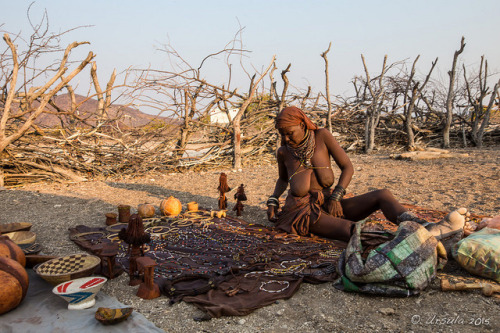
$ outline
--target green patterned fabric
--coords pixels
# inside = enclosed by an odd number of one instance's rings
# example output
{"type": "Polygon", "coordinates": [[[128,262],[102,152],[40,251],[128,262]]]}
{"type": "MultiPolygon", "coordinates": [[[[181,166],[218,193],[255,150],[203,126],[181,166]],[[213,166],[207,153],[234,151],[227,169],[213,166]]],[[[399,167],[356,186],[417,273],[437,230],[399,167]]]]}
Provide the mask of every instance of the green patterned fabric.
{"type": "Polygon", "coordinates": [[[355,232],[351,238],[346,249],[342,254],[338,264],[338,272],[341,277],[336,281],[335,286],[341,290],[393,296],[408,296],[417,294],[426,287],[435,276],[437,268],[445,264],[438,256],[436,248],[439,242],[424,227],[415,222],[407,221],[400,224],[392,240],[387,241],[369,251],[367,257],[363,246],[361,232],[364,220],[356,225],[355,232]]]}
{"type": "Polygon", "coordinates": [[[455,260],[464,268],[471,273],[484,277],[492,279],[500,283],[500,230],[489,228],[486,228],[474,233],[460,241],[453,247],[452,254],[455,260]]]}

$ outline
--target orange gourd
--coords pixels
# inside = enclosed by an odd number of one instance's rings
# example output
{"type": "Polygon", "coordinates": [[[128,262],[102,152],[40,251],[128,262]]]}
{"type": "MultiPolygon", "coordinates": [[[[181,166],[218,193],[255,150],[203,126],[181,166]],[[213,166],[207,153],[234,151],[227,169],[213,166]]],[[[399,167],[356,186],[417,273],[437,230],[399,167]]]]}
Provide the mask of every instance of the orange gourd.
{"type": "Polygon", "coordinates": [[[146,203],[144,204],[140,204],[138,207],[138,214],[143,218],[149,218],[154,217],[155,213],[155,208],[153,205],[146,203]]]}
{"type": "Polygon", "coordinates": [[[182,210],[182,205],[180,201],[176,198],[172,196],[170,196],[170,197],[161,201],[160,206],[160,211],[163,215],[170,216],[177,216],[182,210]]]}
{"type": "Polygon", "coordinates": [[[190,211],[198,211],[198,203],[193,201],[194,202],[191,202],[187,203],[187,210],[190,211]]]}
{"type": "Polygon", "coordinates": [[[19,305],[26,295],[29,284],[29,280],[27,272],[21,264],[14,260],[6,257],[0,257],[0,315],[11,310],[19,305]]]}
{"type": "Polygon", "coordinates": [[[5,236],[0,236],[0,257],[3,257],[12,259],[16,261],[21,265],[24,267],[26,264],[26,258],[24,253],[20,247],[12,241],[9,237],[5,236]]]}

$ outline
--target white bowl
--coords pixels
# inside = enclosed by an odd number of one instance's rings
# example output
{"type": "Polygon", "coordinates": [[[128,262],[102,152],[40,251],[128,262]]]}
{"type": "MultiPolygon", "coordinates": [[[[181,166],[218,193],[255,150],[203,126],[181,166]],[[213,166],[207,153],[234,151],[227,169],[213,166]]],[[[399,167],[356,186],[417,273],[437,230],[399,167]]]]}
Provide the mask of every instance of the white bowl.
{"type": "Polygon", "coordinates": [[[84,277],[64,282],[54,287],[52,291],[55,294],[68,301],[68,309],[73,310],[84,309],[92,307],[95,303],[95,296],[107,280],[105,277],[84,277]]]}

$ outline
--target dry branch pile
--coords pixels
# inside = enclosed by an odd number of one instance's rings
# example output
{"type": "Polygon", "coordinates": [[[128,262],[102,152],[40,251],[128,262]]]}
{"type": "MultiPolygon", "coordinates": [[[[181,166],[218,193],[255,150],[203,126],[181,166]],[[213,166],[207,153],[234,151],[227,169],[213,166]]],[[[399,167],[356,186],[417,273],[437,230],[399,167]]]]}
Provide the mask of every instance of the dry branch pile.
{"type": "MultiPolygon", "coordinates": [[[[61,180],[80,181],[98,176],[120,177],[126,175],[138,175],[153,171],[167,172],[220,167],[230,167],[232,163],[232,149],[230,129],[224,126],[214,127],[208,124],[204,126],[198,124],[198,131],[187,144],[187,150],[181,155],[175,154],[175,144],[180,132],[161,128],[155,130],[140,128],[123,130],[112,126],[77,131],[69,136],[64,130],[47,130],[31,131],[8,147],[2,154],[0,161],[0,168],[4,170],[4,184],[9,187],[32,182],[61,180]]],[[[274,118],[276,110],[267,105],[261,109],[256,109],[243,117],[241,124],[243,133],[242,142],[242,156],[245,164],[270,162],[274,160],[274,152],[277,147],[278,136],[274,128],[274,118]]],[[[337,139],[346,150],[360,152],[364,147],[362,114],[351,114],[339,113],[336,120],[331,123],[337,139]]],[[[379,147],[403,148],[405,144],[405,134],[401,125],[388,118],[383,118],[377,131],[377,142],[379,147]]],[[[440,132],[421,128],[416,140],[423,146],[440,138],[440,132]]],[[[486,134],[487,142],[499,144],[500,140],[500,125],[493,125],[486,134]]],[[[455,146],[462,144],[462,134],[457,126],[450,137],[455,146]]],[[[307,112],[313,120],[319,124],[324,123],[324,111],[307,112]]]]}
{"type": "MultiPolygon", "coordinates": [[[[500,127],[493,117],[498,115],[500,80],[491,91],[487,83],[487,62],[482,59],[478,76],[467,76],[464,68],[464,85],[455,87],[453,76],[447,94],[431,80],[431,74],[436,63],[436,59],[425,77],[419,78],[416,70],[417,56],[409,73],[405,61],[389,64],[385,55],[381,73],[370,72],[362,54],[365,76],[352,79],[356,95],[348,98],[337,97],[332,101],[329,90],[328,55],[331,44],[321,56],[325,60],[326,94],[319,92],[314,96],[310,86],[306,92],[290,93],[288,74],[291,70],[291,63],[282,71],[283,89],[278,93],[274,73],[277,68],[274,55],[266,68],[252,73],[241,65],[249,80],[248,92],[244,93],[230,87],[233,69],[232,56],[239,62],[245,53],[238,35],[223,49],[204,58],[198,66],[189,65],[174,49],[167,45],[165,51],[172,61],[173,69],[167,70],[154,69],[126,71],[123,85],[115,85],[116,71],[111,75],[104,89],[100,86],[93,52],[81,59],[70,59],[71,50],[89,44],[74,42],[63,48],[57,44],[62,34],[51,34],[39,24],[31,38],[11,40],[8,33],[3,36],[7,47],[0,54],[0,185],[13,186],[45,180],[59,180],[80,181],[99,176],[110,177],[217,167],[240,168],[246,164],[273,161],[279,139],[274,127],[274,116],[287,105],[296,105],[303,109],[315,123],[330,130],[347,151],[370,152],[381,147],[414,150],[421,146],[462,146],[500,143],[500,127]],[[227,82],[217,84],[206,81],[203,65],[217,56],[223,57],[227,70],[227,82]],[[70,84],[73,78],[90,67],[91,86],[86,97],[77,96],[70,84]],[[129,107],[134,104],[146,106],[170,117],[151,117],[129,107]],[[60,58],[44,68],[34,66],[42,56],[60,54],[60,58]],[[210,114],[215,110],[227,116],[227,122],[218,123],[211,121],[210,114]],[[55,117],[57,125],[41,125],[38,120],[47,116],[55,117]],[[130,101],[127,105],[113,105],[118,98],[130,101]],[[134,115],[142,117],[141,124],[129,122],[134,115]],[[61,94],[67,90],[66,103],[61,104],[61,94]],[[111,96],[116,91],[121,91],[114,101],[111,96]],[[35,85],[35,80],[45,80],[40,86],[35,85]],[[22,50],[16,43],[25,42],[22,50]]],[[[456,52],[451,73],[455,73],[457,58],[465,46],[462,38],[460,50],[456,52]]]]}

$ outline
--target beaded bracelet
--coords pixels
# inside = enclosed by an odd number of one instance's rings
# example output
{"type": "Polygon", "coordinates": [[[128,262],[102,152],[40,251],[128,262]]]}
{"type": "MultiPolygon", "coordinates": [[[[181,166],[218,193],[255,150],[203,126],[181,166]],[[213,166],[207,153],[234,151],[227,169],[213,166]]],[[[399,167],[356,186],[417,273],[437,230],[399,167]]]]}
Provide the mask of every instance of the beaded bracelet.
{"type": "Polygon", "coordinates": [[[334,188],[334,189],[332,193],[329,197],[330,200],[336,201],[340,201],[346,193],[346,191],[342,186],[338,185],[334,188]]]}
{"type": "Polygon", "coordinates": [[[271,195],[267,201],[267,206],[279,206],[279,202],[278,198],[272,196],[271,195]]]}

